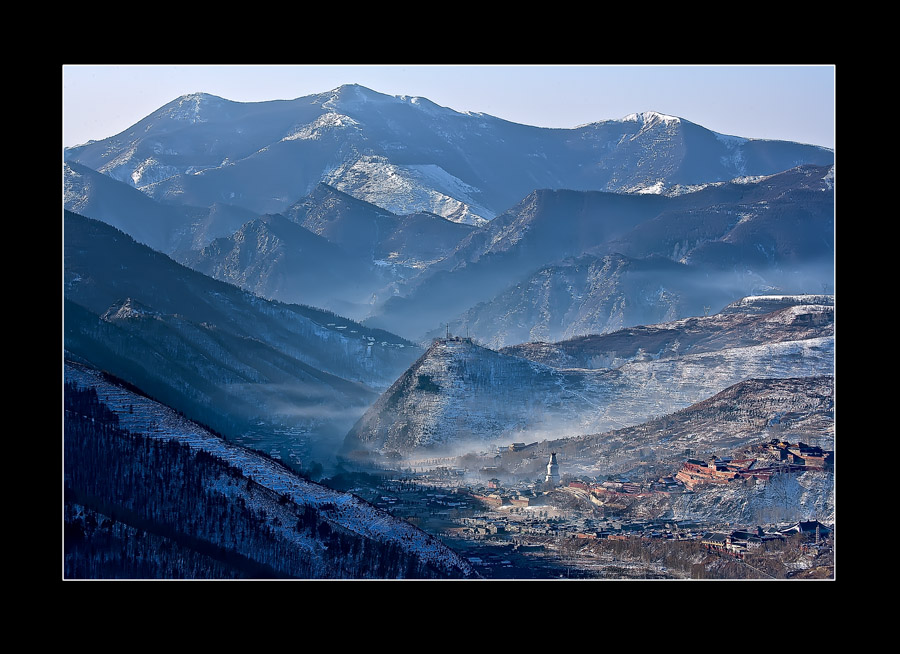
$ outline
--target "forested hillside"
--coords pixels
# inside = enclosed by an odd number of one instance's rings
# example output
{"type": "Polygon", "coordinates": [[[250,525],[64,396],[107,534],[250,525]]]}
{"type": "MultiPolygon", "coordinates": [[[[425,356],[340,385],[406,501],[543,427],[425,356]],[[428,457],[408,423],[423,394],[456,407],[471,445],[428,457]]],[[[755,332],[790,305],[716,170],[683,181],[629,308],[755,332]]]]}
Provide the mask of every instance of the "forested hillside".
{"type": "Polygon", "coordinates": [[[401,539],[378,542],[325,517],[334,504],[301,504],[288,493],[280,494],[245,475],[240,468],[211,453],[173,438],[131,432],[121,427],[118,417],[99,399],[95,390],[68,383],[65,390],[65,578],[427,578],[465,575],[464,571],[442,568],[423,557],[401,539]]]}

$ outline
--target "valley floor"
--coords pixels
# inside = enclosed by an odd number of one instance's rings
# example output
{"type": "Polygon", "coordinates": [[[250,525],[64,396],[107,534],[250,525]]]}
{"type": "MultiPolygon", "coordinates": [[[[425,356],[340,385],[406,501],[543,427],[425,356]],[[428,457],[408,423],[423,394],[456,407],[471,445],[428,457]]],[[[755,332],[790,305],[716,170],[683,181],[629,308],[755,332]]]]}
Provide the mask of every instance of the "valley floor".
{"type": "MultiPolygon", "coordinates": [[[[492,506],[477,499],[468,488],[453,480],[439,480],[424,474],[347,473],[330,481],[436,536],[466,558],[484,579],[612,579],[627,580],[666,579],[749,579],[834,578],[833,537],[821,538],[818,545],[805,535],[774,537],[738,554],[710,544],[716,534],[731,534],[737,525],[716,521],[650,519],[639,517],[640,511],[605,517],[601,509],[572,501],[571,488],[554,491],[546,505],[524,507],[492,506]]],[[[769,535],[789,525],[769,525],[769,535]]]]}

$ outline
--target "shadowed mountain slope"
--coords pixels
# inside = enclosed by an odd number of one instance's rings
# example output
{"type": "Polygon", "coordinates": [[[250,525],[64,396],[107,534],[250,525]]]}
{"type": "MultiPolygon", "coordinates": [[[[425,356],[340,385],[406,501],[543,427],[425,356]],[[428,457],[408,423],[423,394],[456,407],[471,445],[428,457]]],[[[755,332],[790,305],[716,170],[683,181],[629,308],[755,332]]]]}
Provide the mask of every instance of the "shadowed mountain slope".
{"type": "Polygon", "coordinates": [[[308,307],[270,302],[186,268],[104,224],[67,212],[65,226],[65,346],[72,355],[101,367],[190,416],[228,434],[240,434],[251,427],[266,430],[291,426],[302,431],[341,432],[342,421],[353,421],[374,398],[377,389],[386,387],[419,353],[411,343],[382,331],[367,329],[332,313],[308,307]]]}

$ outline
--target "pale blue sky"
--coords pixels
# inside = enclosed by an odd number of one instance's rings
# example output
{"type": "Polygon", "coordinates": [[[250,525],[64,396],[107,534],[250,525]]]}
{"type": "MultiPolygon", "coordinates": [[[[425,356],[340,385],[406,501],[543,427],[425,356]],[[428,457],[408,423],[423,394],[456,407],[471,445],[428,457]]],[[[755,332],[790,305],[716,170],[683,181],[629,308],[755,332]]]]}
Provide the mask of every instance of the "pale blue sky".
{"type": "Polygon", "coordinates": [[[347,83],[358,83],[385,94],[419,96],[459,111],[479,111],[519,123],[548,127],[570,127],[651,110],[678,116],[721,133],[751,138],[791,140],[834,148],[835,131],[835,66],[643,66],[553,65],[535,66],[315,65],[251,66],[63,65],[63,145],[70,146],[115,135],[180,95],[200,91],[243,102],[295,98],[326,91],[347,83]]]}

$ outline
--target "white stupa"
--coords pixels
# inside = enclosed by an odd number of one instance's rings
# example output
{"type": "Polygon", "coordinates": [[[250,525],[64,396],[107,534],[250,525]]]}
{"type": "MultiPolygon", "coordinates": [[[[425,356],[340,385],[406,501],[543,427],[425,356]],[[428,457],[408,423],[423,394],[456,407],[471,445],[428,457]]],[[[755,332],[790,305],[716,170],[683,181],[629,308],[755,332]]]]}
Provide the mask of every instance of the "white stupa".
{"type": "Polygon", "coordinates": [[[560,484],[559,468],[556,457],[556,453],[551,453],[549,462],[547,466],[547,473],[545,479],[545,483],[549,483],[555,486],[560,484]]]}

